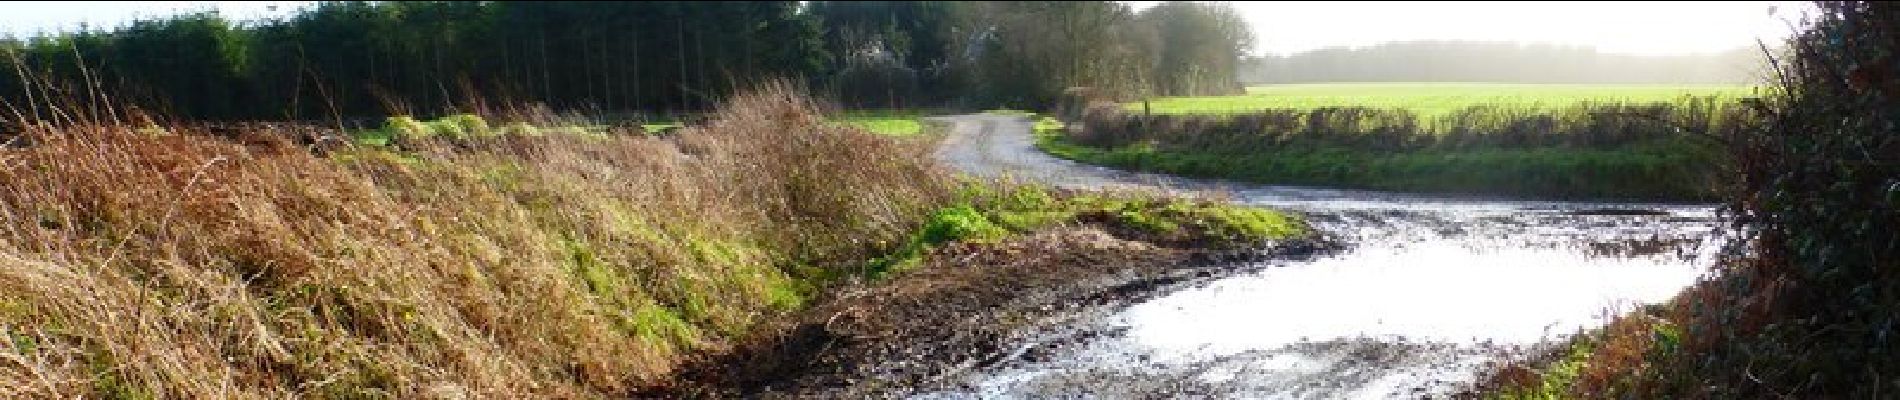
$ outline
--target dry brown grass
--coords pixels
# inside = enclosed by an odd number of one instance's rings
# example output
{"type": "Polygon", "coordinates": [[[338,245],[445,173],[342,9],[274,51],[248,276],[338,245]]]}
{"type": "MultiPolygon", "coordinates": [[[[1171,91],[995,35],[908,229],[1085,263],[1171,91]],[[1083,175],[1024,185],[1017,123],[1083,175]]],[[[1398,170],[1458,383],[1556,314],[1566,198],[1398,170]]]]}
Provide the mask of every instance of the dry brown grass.
{"type": "Polygon", "coordinates": [[[1606,326],[1574,341],[1571,346],[1582,346],[1588,357],[1576,364],[1574,375],[1553,380],[1541,375],[1556,373],[1564,361],[1550,359],[1532,360],[1495,370],[1480,383],[1480,389],[1495,398],[1543,398],[1548,395],[1563,398],[1623,398],[1627,397],[1732,398],[1722,392],[1760,383],[1752,374],[1789,367],[1785,365],[1724,365],[1725,359],[1697,366],[1705,358],[1738,351],[1741,345],[1733,338],[1759,335],[1787,319],[1784,299],[1793,287],[1778,263],[1766,262],[1776,255],[1760,252],[1744,257],[1731,257],[1718,262],[1720,273],[1703,279],[1666,303],[1640,311],[1619,314],[1606,326]],[[1697,368],[1742,368],[1736,376],[1710,374],[1697,368]]]}
{"type": "Polygon", "coordinates": [[[1708,377],[1684,375],[1683,371],[1693,368],[1679,364],[1693,362],[1707,355],[1731,350],[1730,338],[1754,336],[1783,317],[1778,298],[1790,288],[1788,281],[1759,255],[1755,257],[1724,260],[1722,273],[1691,287],[1651,313],[1636,312],[1620,316],[1597,334],[1590,358],[1569,390],[1569,394],[1581,398],[1596,398],[1635,394],[1652,395],[1671,392],[1696,398],[1724,397],[1704,390],[1711,385],[1733,385],[1739,382],[1717,382],[1708,377]]]}
{"type": "Polygon", "coordinates": [[[799,306],[825,276],[849,275],[859,261],[888,250],[952,195],[947,177],[929,164],[925,148],[823,123],[807,99],[781,85],[733,99],[708,125],[667,137],[513,137],[424,143],[409,153],[347,148],[321,158],[284,141],[244,143],[189,134],[153,136],[122,126],[70,124],[27,131],[30,144],[0,151],[0,397],[157,397],[168,398],[389,397],[563,398],[616,396],[664,378],[684,352],[725,347],[762,318],[799,306]]]}

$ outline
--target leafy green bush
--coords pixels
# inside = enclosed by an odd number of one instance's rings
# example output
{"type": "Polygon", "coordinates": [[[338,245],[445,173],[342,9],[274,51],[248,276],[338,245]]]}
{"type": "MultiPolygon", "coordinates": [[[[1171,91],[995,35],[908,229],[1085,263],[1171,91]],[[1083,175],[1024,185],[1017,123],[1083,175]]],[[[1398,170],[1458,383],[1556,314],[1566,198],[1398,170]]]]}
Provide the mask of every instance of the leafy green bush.
{"type": "Polygon", "coordinates": [[[1718,282],[1683,304],[1678,323],[1687,330],[1679,356],[1655,358],[1662,367],[1636,379],[1652,386],[1630,394],[1642,397],[1708,396],[1722,398],[1872,398],[1892,396],[1900,370],[1900,277],[1895,262],[1900,255],[1900,167],[1900,66],[1891,58],[1900,51],[1900,5],[1888,2],[1820,2],[1807,30],[1790,40],[1793,57],[1778,62],[1779,88],[1760,107],[1765,122],[1739,131],[1735,160],[1743,178],[1732,204],[1745,231],[1757,233],[1752,259],[1735,263],[1718,282]]]}

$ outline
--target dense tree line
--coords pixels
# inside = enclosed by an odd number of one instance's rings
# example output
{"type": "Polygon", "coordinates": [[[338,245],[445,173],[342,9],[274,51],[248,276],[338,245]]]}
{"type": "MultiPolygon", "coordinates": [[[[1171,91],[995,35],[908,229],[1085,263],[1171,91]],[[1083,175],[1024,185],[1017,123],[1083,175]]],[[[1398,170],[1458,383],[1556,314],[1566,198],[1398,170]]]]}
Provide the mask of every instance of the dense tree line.
{"type": "Polygon", "coordinates": [[[1251,50],[1253,34],[1237,12],[1225,4],[1197,2],[1166,2],[1139,12],[1119,2],[1024,1],[1008,2],[894,2],[812,1],[810,11],[825,24],[827,49],[840,67],[828,85],[840,98],[860,100],[867,105],[902,104],[893,98],[960,100],[975,106],[1042,107],[1052,104],[1067,88],[1090,87],[1105,95],[1124,98],[1147,95],[1216,94],[1238,92],[1241,87],[1235,80],[1241,55],[1251,50]]]}
{"type": "Polygon", "coordinates": [[[983,2],[967,8],[968,25],[981,28],[962,38],[975,56],[963,58],[974,75],[974,97],[988,104],[1042,106],[1054,103],[1068,88],[1093,87],[1096,95],[1120,98],[1153,95],[1203,95],[1237,93],[1241,87],[1235,80],[1240,56],[1250,51],[1252,32],[1229,5],[1197,2],[1166,2],[1137,13],[1121,2],[983,2]]]}
{"type": "Polygon", "coordinates": [[[212,12],[138,21],[114,30],[91,30],[0,42],[0,98],[14,109],[30,109],[51,99],[90,99],[93,93],[110,93],[117,102],[141,105],[158,114],[190,119],[313,119],[405,113],[423,114],[537,103],[559,110],[666,112],[704,109],[735,89],[765,78],[798,78],[851,106],[908,107],[960,103],[971,106],[1041,107],[1072,86],[1095,86],[1116,94],[1187,94],[1235,90],[1233,71],[1252,36],[1229,7],[1196,3],[1166,3],[1140,13],[1116,2],[794,2],[790,1],[684,2],[495,1],[491,2],[323,2],[283,19],[241,25],[212,12]]]}
{"type": "Polygon", "coordinates": [[[71,84],[90,81],[132,103],[152,105],[181,118],[299,118],[472,107],[480,99],[530,99],[561,108],[637,109],[679,109],[703,107],[747,78],[775,74],[793,75],[818,73],[824,62],[817,23],[798,11],[796,2],[339,2],[318,4],[284,20],[240,27],[212,12],[138,22],[112,32],[88,31],[7,43],[21,72],[0,78],[0,87],[10,100],[26,96],[19,77],[71,84]]]}
{"type": "Polygon", "coordinates": [[[957,92],[949,78],[951,60],[954,54],[951,40],[956,22],[953,2],[881,1],[859,2],[817,1],[810,3],[808,11],[825,25],[823,40],[828,54],[834,55],[836,70],[822,84],[832,96],[856,106],[899,108],[919,102],[934,103],[950,98],[949,94],[957,92]]]}
{"type": "Polygon", "coordinates": [[[1650,56],[1602,53],[1590,47],[1576,46],[1450,41],[1392,42],[1363,48],[1327,48],[1285,56],[1258,57],[1245,60],[1240,79],[1252,83],[1353,82],[1499,82],[1542,83],[1758,83],[1762,81],[1763,52],[1756,48],[1742,48],[1718,53],[1695,55],[1650,56]]]}
{"type": "Polygon", "coordinates": [[[1241,17],[1225,3],[1219,4],[1181,2],[1170,2],[1158,5],[1144,12],[1143,18],[1160,42],[1153,51],[1154,78],[1158,80],[1151,89],[1160,95],[1195,95],[1213,92],[1239,92],[1243,90],[1236,80],[1241,60],[1235,55],[1248,53],[1253,43],[1252,32],[1241,17]]]}

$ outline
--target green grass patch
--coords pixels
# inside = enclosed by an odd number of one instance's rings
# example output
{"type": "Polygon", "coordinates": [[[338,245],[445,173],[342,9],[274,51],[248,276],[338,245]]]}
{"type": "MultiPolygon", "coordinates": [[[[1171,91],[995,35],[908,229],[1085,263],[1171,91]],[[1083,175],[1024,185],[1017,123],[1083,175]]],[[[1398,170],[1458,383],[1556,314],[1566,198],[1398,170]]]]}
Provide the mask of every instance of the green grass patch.
{"type": "Polygon", "coordinates": [[[1014,186],[992,187],[970,185],[961,196],[976,205],[991,222],[1015,232],[1025,232],[1057,224],[1072,223],[1087,215],[1110,216],[1116,225],[1135,229],[1145,234],[1183,236],[1188,239],[1200,240],[1213,247],[1242,246],[1303,236],[1310,231],[1303,221],[1275,210],[1224,203],[1123,194],[1095,193],[1056,194],[1038,186],[1014,186]]]}
{"type": "Polygon", "coordinates": [[[1113,227],[1132,230],[1136,234],[1159,240],[1195,242],[1209,248],[1228,248],[1259,245],[1268,241],[1289,239],[1309,235],[1311,230],[1301,219],[1275,210],[1223,203],[1122,194],[1059,194],[1038,186],[968,184],[960,191],[958,204],[938,211],[916,232],[887,256],[872,261],[866,271],[868,277],[876,279],[920,265],[931,248],[951,242],[993,243],[1014,234],[1025,233],[1063,224],[1079,223],[1090,216],[1108,216],[1113,227]]]}
{"type": "Polygon", "coordinates": [[[893,253],[871,261],[867,274],[875,279],[891,273],[918,266],[929,249],[935,246],[955,241],[966,241],[985,242],[999,240],[1008,235],[1009,231],[991,221],[989,217],[966,203],[949,207],[938,211],[914,234],[893,253]]]}
{"type": "Polygon", "coordinates": [[[1035,132],[1056,132],[1065,128],[1066,124],[1056,118],[1043,116],[1037,116],[1033,114],[1029,115],[1035,122],[1032,128],[1035,132]]]}
{"type": "Polygon", "coordinates": [[[924,125],[919,119],[924,116],[921,112],[910,110],[856,110],[844,112],[833,120],[859,127],[875,133],[894,136],[907,136],[921,134],[924,130],[924,125]]]}
{"type": "Polygon", "coordinates": [[[983,111],[983,114],[1016,116],[1023,117],[1031,120],[1033,123],[1032,129],[1036,132],[1041,133],[1051,133],[1059,131],[1065,128],[1067,124],[1059,119],[1051,116],[1044,115],[1029,111],[1004,109],[983,111]]]}
{"type": "MultiPolygon", "coordinates": [[[[1313,109],[1325,107],[1361,107],[1406,109],[1416,114],[1423,120],[1431,120],[1471,106],[1488,105],[1542,109],[1561,107],[1585,102],[1668,103],[1687,96],[1740,97],[1752,93],[1752,87],[1732,85],[1630,85],[1560,84],[1446,83],[1326,83],[1322,84],[1287,84],[1249,87],[1245,95],[1223,96],[1165,97],[1151,100],[1152,112],[1159,114],[1233,114],[1269,109],[1313,109]]],[[[1127,110],[1139,112],[1144,107],[1140,101],[1124,104],[1127,110]]]]}
{"type": "Polygon", "coordinates": [[[1572,398],[1569,391],[1582,371],[1587,366],[1594,351],[1594,343],[1587,335],[1574,340],[1563,358],[1552,363],[1539,372],[1537,381],[1524,387],[1509,388],[1496,393],[1487,394],[1486,398],[1496,400],[1551,400],[1572,398]]]}
{"type": "Polygon", "coordinates": [[[655,347],[677,351],[677,349],[687,346],[698,339],[698,333],[688,322],[670,308],[653,304],[646,304],[634,308],[626,319],[622,321],[627,329],[632,329],[640,339],[655,347]]]}

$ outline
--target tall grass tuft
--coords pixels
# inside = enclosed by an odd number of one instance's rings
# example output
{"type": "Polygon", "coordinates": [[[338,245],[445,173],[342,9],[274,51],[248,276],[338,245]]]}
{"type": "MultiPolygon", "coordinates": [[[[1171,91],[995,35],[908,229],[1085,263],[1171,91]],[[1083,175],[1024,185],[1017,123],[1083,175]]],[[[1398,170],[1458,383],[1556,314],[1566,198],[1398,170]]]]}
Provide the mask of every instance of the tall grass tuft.
{"type": "Polygon", "coordinates": [[[342,147],[319,156],[272,132],[248,132],[249,136],[278,139],[236,141],[179,128],[171,135],[140,134],[135,126],[96,121],[30,125],[10,147],[0,147],[0,397],[269,398],[291,397],[496,398],[617,396],[664,378],[685,352],[726,346],[763,318],[799,306],[832,277],[853,275],[863,260],[888,252],[953,196],[952,182],[928,162],[927,148],[824,122],[808,100],[787,85],[770,85],[730,101],[706,124],[666,136],[418,135],[399,152],[383,146],[342,147]]]}

